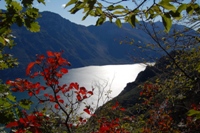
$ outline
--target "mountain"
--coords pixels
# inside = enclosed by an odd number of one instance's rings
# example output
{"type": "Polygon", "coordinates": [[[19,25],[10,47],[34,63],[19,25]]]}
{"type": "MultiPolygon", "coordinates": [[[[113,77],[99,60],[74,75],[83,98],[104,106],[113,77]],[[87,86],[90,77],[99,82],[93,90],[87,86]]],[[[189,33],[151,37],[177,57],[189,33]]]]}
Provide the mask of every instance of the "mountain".
{"type": "MultiPolygon", "coordinates": [[[[141,62],[141,60],[135,62],[134,58],[145,58],[147,61],[155,61],[155,58],[162,56],[154,51],[147,50],[143,52],[144,49],[139,48],[139,46],[144,46],[148,43],[154,42],[151,38],[144,33],[144,31],[138,28],[131,28],[129,24],[123,24],[123,28],[119,28],[114,24],[107,22],[100,26],[89,26],[87,27],[80,25],[75,24],[57,14],[50,12],[45,11],[41,13],[42,17],[38,19],[41,28],[40,32],[36,33],[32,33],[28,31],[23,27],[19,27],[15,26],[12,27],[13,33],[15,37],[15,41],[17,45],[11,50],[5,50],[9,53],[13,54],[17,58],[20,63],[18,67],[8,70],[3,70],[0,74],[2,79],[7,79],[19,77],[23,77],[25,74],[25,69],[28,63],[35,60],[35,54],[45,54],[47,50],[56,51],[64,51],[64,56],[71,62],[72,66],[71,68],[74,68],[92,65],[124,64],[129,64],[141,62]],[[130,45],[130,41],[135,42],[130,45]],[[149,55],[152,59],[150,60],[149,55]],[[119,43],[122,42],[122,44],[119,43]]],[[[157,24],[159,25],[162,23],[158,22],[157,24]]]]}
{"type": "Polygon", "coordinates": [[[199,103],[200,99],[199,86],[200,81],[199,78],[199,71],[196,71],[196,66],[194,67],[199,56],[191,56],[199,53],[199,49],[195,51],[194,49],[191,51],[184,51],[178,50],[170,52],[169,55],[164,56],[157,60],[154,66],[149,66],[143,71],[139,73],[135,81],[127,84],[123,91],[116,97],[96,110],[95,117],[91,117],[86,126],[90,127],[91,125],[95,127],[99,123],[95,121],[100,119],[104,119],[109,123],[115,122],[119,120],[120,129],[123,125],[127,125],[126,131],[135,132],[159,132],[160,129],[162,133],[163,132],[171,132],[175,131],[182,132],[193,132],[197,133],[200,131],[199,126],[194,126],[190,124],[190,120],[197,121],[192,123],[199,125],[199,117],[196,116],[196,110],[199,114],[199,103]],[[169,129],[162,130],[160,124],[161,122],[165,123],[165,124],[169,122],[171,124],[169,129]],[[180,62],[176,62],[176,68],[175,63],[171,59],[176,59],[177,57],[180,62]],[[166,122],[167,118],[169,115],[170,121],[166,122]],[[144,130],[147,126],[150,130],[144,130]],[[164,118],[164,122],[160,121],[164,118]]]}

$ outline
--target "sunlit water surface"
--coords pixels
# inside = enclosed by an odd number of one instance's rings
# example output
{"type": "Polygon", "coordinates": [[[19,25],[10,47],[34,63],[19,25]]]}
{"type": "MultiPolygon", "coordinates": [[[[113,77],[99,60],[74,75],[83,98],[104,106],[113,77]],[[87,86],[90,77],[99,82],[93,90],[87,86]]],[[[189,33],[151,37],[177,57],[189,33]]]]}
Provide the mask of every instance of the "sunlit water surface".
{"type": "MultiPolygon", "coordinates": [[[[87,90],[91,91],[90,90],[94,89],[94,95],[87,99],[83,101],[80,107],[79,105],[77,112],[78,114],[82,112],[86,105],[90,105],[94,112],[96,110],[95,109],[120,94],[121,91],[126,87],[127,83],[132,82],[135,80],[139,72],[143,71],[146,67],[146,65],[144,64],[131,64],[127,65],[114,65],[94,66],[90,66],[79,68],[69,69],[69,72],[65,75],[59,80],[60,85],[64,84],[68,84],[68,85],[72,82],[76,82],[78,83],[80,87],[84,86],[87,90]]],[[[52,93],[51,89],[46,89],[45,92],[41,92],[39,96],[44,97],[43,94],[46,93],[52,93]]],[[[66,101],[68,101],[66,97],[61,95],[62,99],[66,101]]],[[[38,81],[42,82],[42,80],[40,79],[34,79],[33,81],[37,82],[38,81]]],[[[23,94],[23,98],[28,97],[23,94]]],[[[46,104],[49,106],[52,104],[46,104]]],[[[83,115],[86,116],[88,115],[83,115]]]]}

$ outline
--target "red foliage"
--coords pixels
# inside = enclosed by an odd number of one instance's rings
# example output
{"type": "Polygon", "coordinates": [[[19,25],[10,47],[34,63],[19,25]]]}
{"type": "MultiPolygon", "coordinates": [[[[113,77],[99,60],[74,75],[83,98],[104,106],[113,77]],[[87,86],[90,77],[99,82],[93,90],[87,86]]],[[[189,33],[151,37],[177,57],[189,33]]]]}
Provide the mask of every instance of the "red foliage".
{"type": "Polygon", "coordinates": [[[120,126],[120,119],[118,118],[112,120],[108,120],[105,118],[103,118],[98,121],[100,124],[101,124],[99,130],[93,133],[131,133],[125,130],[125,129],[120,126]]]}
{"type": "Polygon", "coordinates": [[[17,127],[17,129],[16,133],[23,133],[27,132],[27,130],[31,132],[38,133],[42,133],[40,129],[42,117],[44,115],[40,112],[36,112],[33,114],[25,115],[25,117],[13,122],[8,123],[6,126],[6,128],[10,128],[17,127]]]}
{"type": "Polygon", "coordinates": [[[10,89],[14,92],[18,92],[17,91],[21,92],[28,91],[29,96],[31,96],[34,94],[32,93],[39,94],[40,90],[45,90],[43,89],[47,88],[41,85],[40,84],[39,82],[35,83],[33,83],[29,81],[26,79],[21,79],[19,78],[14,81],[7,81],[6,83],[14,88],[10,89]]]}
{"type": "Polygon", "coordinates": [[[60,105],[56,104],[54,105],[55,109],[59,109],[59,106],[60,105]]]}
{"type": "Polygon", "coordinates": [[[83,110],[85,111],[85,112],[90,115],[91,113],[89,109],[87,108],[83,110]]]}
{"type": "Polygon", "coordinates": [[[114,110],[119,106],[119,102],[116,102],[114,106],[112,106],[112,110],[114,110]]]}
{"type": "Polygon", "coordinates": [[[29,75],[30,73],[30,71],[32,68],[36,63],[34,62],[33,62],[29,63],[29,65],[27,67],[26,71],[26,75],[29,75]]]}
{"type": "MultiPolygon", "coordinates": [[[[72,65],[65,59],[61,57],[63,52],[57,52],[47,51],[47,58],[43,55],[37,55],[37,58],[35,62],[31,62],[27,67],[26,71],[26,75],[27,75],[31,78],[40,77],[38,76],[43,77],[44,80],[46,84],[46,86],[41,85],[39,82],[35,83],[31,82],[26,79],[21,79],[19,78],[14,81],[7,80],[9,81],[5,82],[13,88],[10,89],[14,92],[22,92],[27,91],[29,95],[30,96],[34,96],[38,99],[39,103],[43,103],[47,101],[52,102],[54,106],[54,108],[64,112],[67,114],[65,115],[70,115],[65,112],[63,107],[71,107],[66,104],[67,105],[64,105],[65,101],[62,99],[61,94],[64,96],[67,96],[69,92],[73,91],[73,93],[76,97],[76,101],[72,104],[73,101],[68,102],[73,105],[75,105],[79,100],[79,102],[93,95],[93,89],[92,91],[88,91],[85,87],[79,87],[79,84],[75,82],[76,83],[70,83],[68,87],[66,84],[61,85],[59,84],[59,80],[63,75],[68,73],[68,69],[64,67],[72,65]],[[50,89],[52,93],[44,93],[43,96],[45,97],[41,98],[36,95],[40,94],[41,90],[45,90],[46,88],[50,89]],[[36,65],[40,67],[42,71],[31,72],[32,68],[36,65]]],[[[8,128],[17,127],[21,127],[16,131],[21,132],[25,132],[26,128],[30,129],[31,132],[40,132],[39,130],[40,124],[41,126],[40,121],[36,121],[41,117],[37,117],[41,114],[35,113],[37,114],[31,114],[25,118],[21,118],[17,121],[12,122],[7,125],[8,128]],[[30,121],[29,123],[27,122],[30,121]]],[[[92,115],[89,108],[84,109],[85,114],[86,113],[92,115]]],[[[73,125],[65,123],[65,125],[67,125],[70,129],[73,125]]],[[[82,119],[80,122],[83,123],[87,121],[82,119]]]]}

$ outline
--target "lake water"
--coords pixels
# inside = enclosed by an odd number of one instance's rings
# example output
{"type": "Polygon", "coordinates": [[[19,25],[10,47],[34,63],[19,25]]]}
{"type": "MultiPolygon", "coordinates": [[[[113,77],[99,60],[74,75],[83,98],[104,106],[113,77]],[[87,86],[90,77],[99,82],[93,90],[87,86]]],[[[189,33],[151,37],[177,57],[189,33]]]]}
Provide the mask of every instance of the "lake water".
{"type": "Polygon", "coordinates": [[[104,88],[105,90],[106,91],[111,90],[111,97],[115,97],[123,90],[127,83],[132,82],[135,80],[139,72],[143,71],[146,67],[146,65],[142,64],[134,64],[130,65],[114,65],[94,66],[90,66],[79,68],[74,69],[70,69],[68,74],[64,75],[62,79],[60,81],[61,85],[63,83],[77,82],[80,86],[84,86],[85,87],[89,90],[98,86],[103,88],[98,88],[100,89],[104,88]]]}
{"type": "MultiPolygon", "coordinates": [[[[94,95],[84,102],[91,106],[94,110],[99,106],[100,106],[109,100],[115,97],[120,94],[121,91],[126,87],[127,83],[132,82],[135,80],[139,72],[143,71],[146,67],[146,65],[142,64],[130,64],[128,65],[114,65],[94,66],[90,66],[79,68],[74,69],[70,69],[68,74],[65,75],[60,81],[61,84],[66,83],[75,82],[79,83],[80,86],[84,86],[87,90],[92,90],[93,87],[94,89],[94,95]],[[97,103],[98,99],[100,99],[99,102],[98,101],[97,103]]],[[[82,105],[79,110],[79,112],[83,112],[84,105],[82,105]]]]}
{"type": "MultiPolygon", "coordinates": [[[[62,84],[68,84],[72,82],[77,82],[81,88],[81,86],[82,86],[86,88],[88,90],[92,90],[93,87],[94,91],[94,95],[88,99],[87,98],[84,102],[85,104],[82,104],[78,107],[77,113],[82,113],[86,103],[88,105],[95,111],[95,109],[118,95],[125,88],[127,83],[132,82],[135,80],[139,72],[143,71],[146,67],[146,65],[144,64],[130,64],[128,65],[114,65],[94,66],[89,66],[80,68],[70,69],[69,70],[68,74],[64,75],[60,80],[59,83],[62,84]]],[[[51,89],[47,89],[45,93],[51,93],[51,89]]],[[[60,96],[65,100],[67,100],[65,96],[60,96]]],[[[43,97],[43,92],[39,95],[43,97]]],[[[42,79],[37,79],[33,81],[37,81],[42,79]]],[[[24,98],[28,96],[23,95],[24,98]]]]}

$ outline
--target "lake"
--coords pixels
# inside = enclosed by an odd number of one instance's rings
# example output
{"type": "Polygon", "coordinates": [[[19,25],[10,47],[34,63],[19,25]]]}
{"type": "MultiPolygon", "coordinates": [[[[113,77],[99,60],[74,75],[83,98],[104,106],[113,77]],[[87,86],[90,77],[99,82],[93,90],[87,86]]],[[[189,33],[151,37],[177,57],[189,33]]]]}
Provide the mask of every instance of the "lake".
{"type": "MultiPolygon", "coordinates": [[[[72,82],[76,82],[78,83],[80,87],[84,86],[87,90],[91,90],[94,89],[94,95],[84,101],[85,104],[83,104],[81,104],[78,108],[77,113],[82,113],[86,103],[88,105],[95,111],[96,109],[97,108],[118,95],[119,95],[122,90],[126,87],[127,83],[132,82],[135,80],[139,72],[143,71],[146,67],[146,65],[141,63],[139,64],[135,64],[115,65],[93,66],[82,67],[80,68],[69,69],[69,72],[61,78],[59,82],[61,85],[64,84],[68,84],[72,82]]],[[[21,97],[28,97],[28,95],[22,94],[17,95],[21,97]]],[[[46,93],[51,93],[50,89],[46,89],[46,93]]],[[[35,79],[34,78],[34,82],[39,80],[41,83],[41,79],[35,79]]],[[[67,100],[65,96],[60,96],[65,100],[67,100]]],[[[43,94],[45,93],[41,93],[40,96],[44,98],[43,94]]]]}

